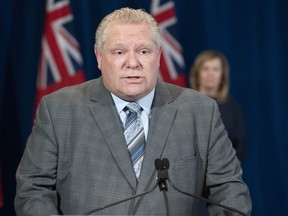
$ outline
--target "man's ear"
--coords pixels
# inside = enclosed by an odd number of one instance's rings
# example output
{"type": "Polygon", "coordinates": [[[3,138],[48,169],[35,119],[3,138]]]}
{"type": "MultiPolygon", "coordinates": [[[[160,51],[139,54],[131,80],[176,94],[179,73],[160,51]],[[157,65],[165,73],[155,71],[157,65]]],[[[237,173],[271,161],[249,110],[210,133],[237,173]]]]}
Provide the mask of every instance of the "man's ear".
{"type": "Polygon", "coordinates": [[[98,69],[101,70],[102,62],[102,56],[100,50],[99,52],[99,48],[98,50],[95,44],[94,47],[94,53],[96,57],[98,64],[98,69]]]}
{"type": "Polygon", "coordinates": [[[160,47],[159,50],[159,54],[161,57],[162,51],[162,47],[160,47]]]}
{"type": "Polygon", "coordinates": [[[158,51],[159,65],[160,68],[160,61],[162,53],[162,47],[160,47],[158,51]]]}

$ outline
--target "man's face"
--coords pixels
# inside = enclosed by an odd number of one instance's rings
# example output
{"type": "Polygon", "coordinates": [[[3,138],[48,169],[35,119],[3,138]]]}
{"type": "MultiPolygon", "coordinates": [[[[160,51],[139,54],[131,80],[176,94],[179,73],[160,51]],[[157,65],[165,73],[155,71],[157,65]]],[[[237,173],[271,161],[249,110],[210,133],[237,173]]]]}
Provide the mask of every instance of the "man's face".
{"type": "Polygon", "coordinates": [[[161,50],[156,45],[153,41],[151,35],[151,30],[147,24],[134,24],[119,24],[108,27],[106,40],[101,51],[99,49],[95,49],[95,53],[98,61],[98,68],[101,70],[104,84],[106,88],[114,94],[123,99],[129,101],[135,101],[145,96],[152,91],[156,84],[160,61],[161,50]]]}

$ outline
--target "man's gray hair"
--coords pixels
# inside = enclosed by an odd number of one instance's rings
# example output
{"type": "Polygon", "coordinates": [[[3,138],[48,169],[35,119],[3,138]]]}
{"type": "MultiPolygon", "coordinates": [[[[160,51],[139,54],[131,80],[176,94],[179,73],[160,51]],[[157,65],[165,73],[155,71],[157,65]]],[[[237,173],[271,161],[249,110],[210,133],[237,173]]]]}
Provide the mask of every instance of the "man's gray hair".
{"type": "Polygon", "coordinates": [[[124,24],[130,23],[141,24],[147,24],[150,26],[152,39],[157,46],[160,47],[161,45],[161,38],[159,28],[157,23],[153,16],[141,9],[135,9],[129,8],[125,7],[127,8],[122,8],[114,11],[103,18],[98,27],[95,34],[95,45],[99,51],[101,51],[104,45],[107,35],[108,27],[113,26],[111,25],[124,24]]]}

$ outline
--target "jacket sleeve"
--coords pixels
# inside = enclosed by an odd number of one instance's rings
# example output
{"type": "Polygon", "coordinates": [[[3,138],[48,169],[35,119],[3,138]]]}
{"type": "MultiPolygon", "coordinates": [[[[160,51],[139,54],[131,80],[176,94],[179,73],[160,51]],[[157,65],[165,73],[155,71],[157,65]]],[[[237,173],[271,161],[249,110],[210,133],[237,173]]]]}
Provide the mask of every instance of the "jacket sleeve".
{"type": "Polygon", "coordinates": [[[44,96],[37,110],[37,116],[31,133],[28,139],[26,147],[22,158],[16,173],[16,180],[17,184],[15,201],[14,202],[16,214],[20,216],[31,216],[58,215],[59,213],[57,209],[57,194],[55,190],[56,185],[57,163],[57,144],[53,129],[53,123],[50,117],[50,115],[44,96]]]}
{"type": "MultiPolygon", "coordinates": [[[[215,102],[212,115],[210,133],[207,160],[207,166],[206,183],[209,199],[221,204],[231,207],[250,215],[252,206],[249,191],[247,186],[242,179],[242,170],[235,153],[235,151],[229,139],[226,131],[221,119],[219,110],[217,105],[215,102]]],[[[223,208],[213,205],[209,205],[208,210],[210,215],[237,215],[223,208]]]]}

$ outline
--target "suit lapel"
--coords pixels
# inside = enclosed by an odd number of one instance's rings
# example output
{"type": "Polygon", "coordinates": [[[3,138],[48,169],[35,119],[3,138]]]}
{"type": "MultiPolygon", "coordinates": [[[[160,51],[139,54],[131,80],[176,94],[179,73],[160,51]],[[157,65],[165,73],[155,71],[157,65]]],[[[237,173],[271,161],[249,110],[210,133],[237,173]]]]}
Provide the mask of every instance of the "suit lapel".
{"type": "Polygon", "coordinates": [[[155,174],[156,172],[154,163],[155,159],[161,157],[170,131],[174,121],[177,110],[175,107],[169,104],[174,100],[176,93],[171,93],[167,87],[162,82],[158,82],[151,110],[151,117],[149,125],[149,132],[145,150],[144,160],[142,166],[142,171],[138,185],[137,184],[133,169],[127,149],[125,140],[123,135],[124,129],[112,98],[110,94],[103,85],[102,78],[100,78],[90,87],[93,88],[89,91],[91,103],[89,104],[89,108],[98,126],[117,165],[130,185],[135,190],[137,185],[137,193],[140,193],[150,188],[151,183],[155,182],[155,174]]]}
{"type": "Polygon", "coordinates": [[[149,126],[149,132],[147,141],[145,149],[145,153],[144,160],[142,166],[142,171],[140,181],[137,189],[139,193],[144,191],[151,187],[151,183],[155,182],[155,176],[156,172],[154,162],[156,158],[161,158],[168,137],[175,118],[176,112],[177,114],[177,109],[169,104],[173,99],[169,93],[167,96],[167,91],[158,84],[158,88],[156,88],[156,92],[151,111],[152,111],[149,126]]]}
{"type": "Polygon", "coordinates": [[[136,189],[136,180],[135,176],[127,149],[125,140],[123,134],[123,126],[112,98],[109,92],[105,88],[102,83],[102,79],[100,78],[97,83],[99,88],[95,86],[91,92],[93,92],[90,97],[91,101],[89,108],[98,126],[117,165],[132,188],[136,189]]]}
{"type": "Polygon", "coordinates": [[[153,108],[151,120],[149,129],[149,133],[148,138],[145,149],[145,154],[143,163],[142,168],[141,179],[138,186],[138,191],[144,191],[146,187],[150,184],[152,180],[155,180],[155,174],[156,172],[154,163],[155,159],[162,157],[162,154],[171,128],[176,111],[174,108],[168,107],[161,107],[153,108]]]}

